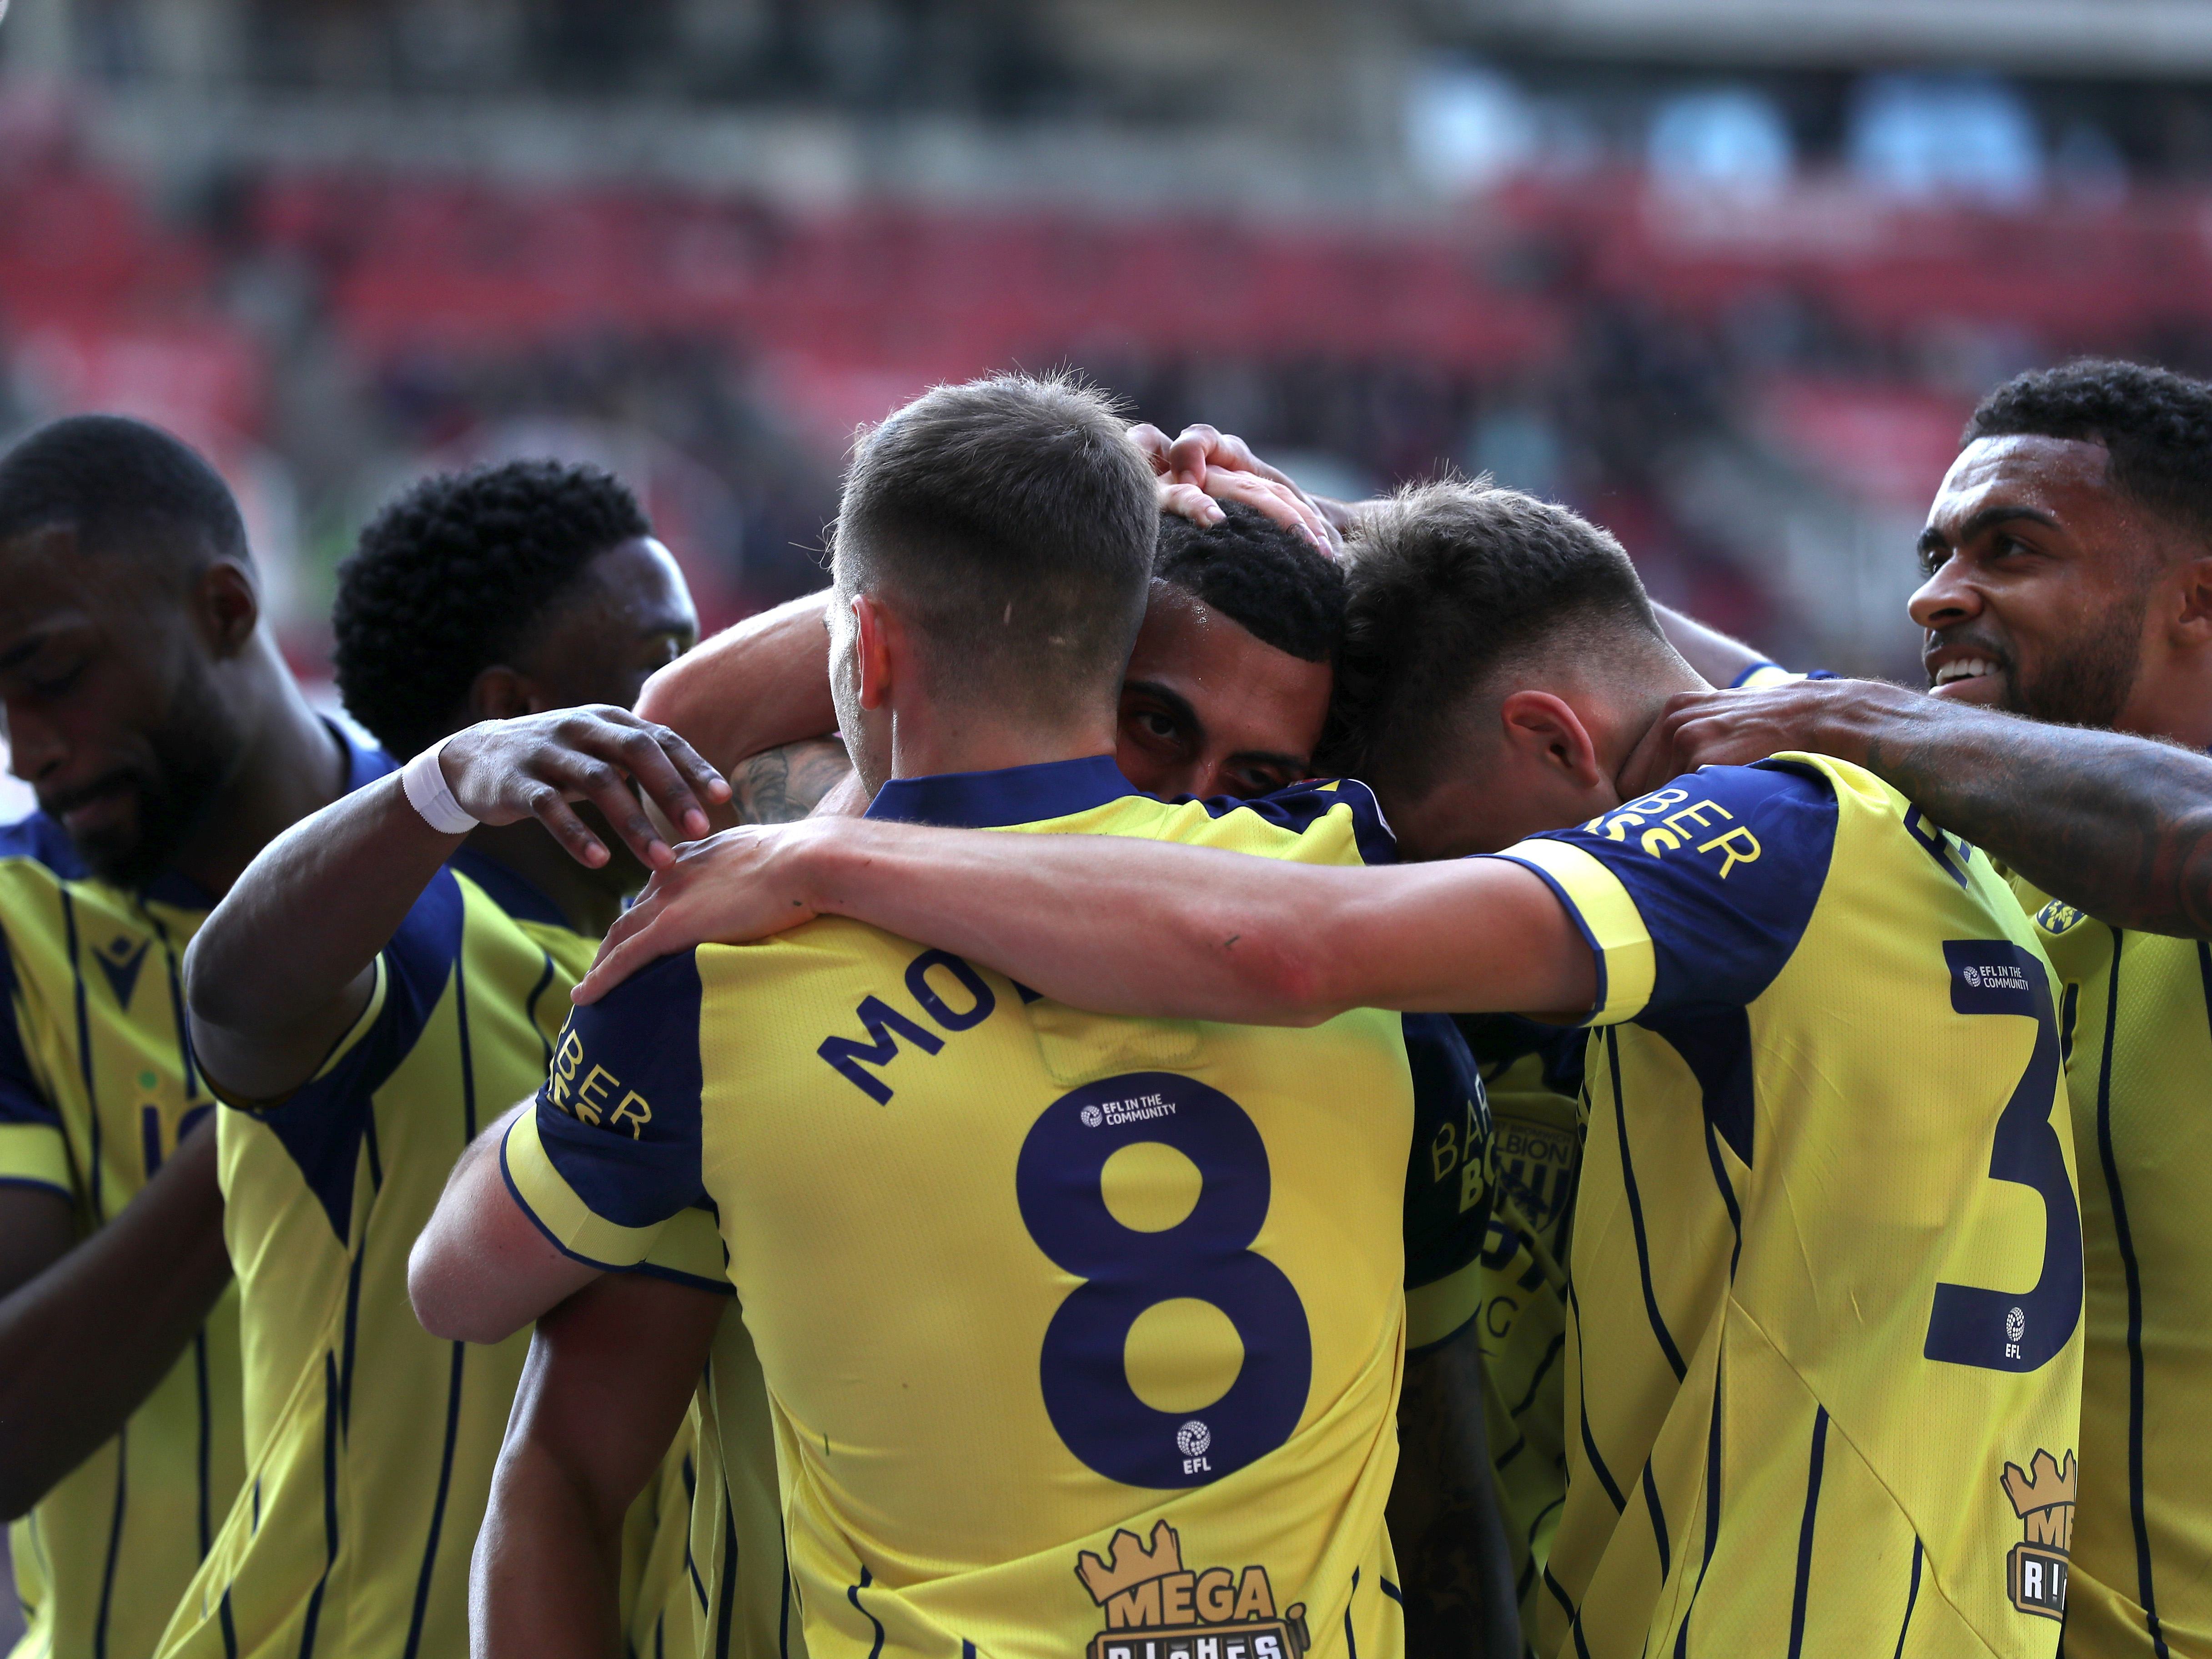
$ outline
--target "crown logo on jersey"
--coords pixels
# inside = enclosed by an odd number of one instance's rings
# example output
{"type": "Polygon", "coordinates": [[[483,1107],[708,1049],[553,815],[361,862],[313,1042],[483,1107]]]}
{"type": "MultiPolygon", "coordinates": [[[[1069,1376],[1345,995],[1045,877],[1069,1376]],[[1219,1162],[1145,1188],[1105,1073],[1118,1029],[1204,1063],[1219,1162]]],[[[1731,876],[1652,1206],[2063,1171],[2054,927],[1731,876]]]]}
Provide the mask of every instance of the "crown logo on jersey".
{"type": "Polygon", "coordinates": [[[1094,1551],[1079,1552],[1076,1572],[1097,1604],[1103,1605],[1133,1585],[1182,1570],[1178,1534],[1164,1519],[1157,1523],[1150,1546],[1126,1528],[1117,1530],[1109,1544],[1110,1562],[1101,1559],[1094,1551]]]}
{"type": "Polygon", "coordinates": [[[1303,1603],[1278,1613],[1266,1568],[1249,1565],[1238,1572],[1219,1566],[1196,1572],[1183,1567],[1180,1534],[1164,1519],[1156,1523],[1149,1542],[1127,1528],[1115,1530],[1104,1559],[1094,1551],[1079,1551],[1074,1574],[1105,1616],[1106,1627],[1090,1643],[1085,1659],[1300,1659],[1310,1645],[1303,1603]]]}
{"type": "Polygon", "coordinates": [[[2026,1467],[2007,1462],[1999,1481],[2025,1529],[2024,1540],[2014,1546],[2007,1559],[2008,1595],[2016,1609],[2025,1613],[2054,1620],[2063,1618],[2078,1481],[2075,1454],[2069,1449],[2063,1463],[2047,1450],[2039,1448],[2026,1467]]]}

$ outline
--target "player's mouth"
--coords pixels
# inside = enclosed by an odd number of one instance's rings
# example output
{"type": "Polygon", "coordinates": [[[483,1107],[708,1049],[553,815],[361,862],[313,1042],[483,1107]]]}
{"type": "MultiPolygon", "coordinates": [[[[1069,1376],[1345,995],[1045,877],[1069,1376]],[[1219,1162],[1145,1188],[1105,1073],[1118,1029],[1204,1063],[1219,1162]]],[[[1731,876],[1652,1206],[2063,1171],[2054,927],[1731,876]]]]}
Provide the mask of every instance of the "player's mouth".
{"type": "Polygon", "coordinates": [[[137,792],[129,775],[117,772],[77,788],[40,799],[41,809],[59,823],[73,841],[94,838],[119,826],[134,808],[137,792]]]}
{"type": "Polygon", "coordinates": [[[1948,699],[2001,705],[2008,693],[2011,665],[2008,655],[1992,644],[1979,640],[1952,640],[1927,651],[1924,657],[1932,695],[1948,699]]]}

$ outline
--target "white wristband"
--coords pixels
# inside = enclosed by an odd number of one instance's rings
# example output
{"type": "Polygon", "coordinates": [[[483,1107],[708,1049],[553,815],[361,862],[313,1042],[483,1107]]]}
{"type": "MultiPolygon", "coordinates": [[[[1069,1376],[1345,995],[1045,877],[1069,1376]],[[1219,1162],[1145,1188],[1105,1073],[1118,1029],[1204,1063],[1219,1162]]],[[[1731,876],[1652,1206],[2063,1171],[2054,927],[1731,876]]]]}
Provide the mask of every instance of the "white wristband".
{"type": "Polygon", "coordinates": [[[401,773],[404,792],[417,812],[434,830],[446,835],[463,835],[478,826],[481,822],[459,807],[442,772],[439,757],[451,734],[411,757],[401,773]]]}

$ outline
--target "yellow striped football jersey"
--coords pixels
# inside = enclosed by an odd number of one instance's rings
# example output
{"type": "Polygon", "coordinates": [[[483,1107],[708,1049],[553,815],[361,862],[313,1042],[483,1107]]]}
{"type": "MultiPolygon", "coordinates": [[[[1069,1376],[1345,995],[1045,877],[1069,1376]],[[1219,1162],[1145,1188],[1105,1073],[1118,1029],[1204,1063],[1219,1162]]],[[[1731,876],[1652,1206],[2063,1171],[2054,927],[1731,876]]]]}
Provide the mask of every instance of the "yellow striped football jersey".
{"type": "Polygon", "coordinates": [[[2212,1242],[2203,1217],[2212,1194],[2212,949],[2201,942],[2112,929],[2015,878],[2014,889],[2057,971],[2070,1102],[2082,1175],[2087,1328],[2080,1494],[2074,1528],[2064,1650],[2070,1659],[2212,1653],[2212,1440],[2197,1410],[2212,1401],[2212,1242]]]}
{"type": "MultiPolygon", "coordinates": [[[[1030,1659],[1399,1656],[1404,1637],[1383,1509],[1395,1462],[1395,1412],[1403,1351],[1407,1172],[1437,1121],[1464,1123],[1481,1085],[1449,1024],[1361,1011],[1306,1031],[1099,1018],[1066,1008],[961,959],[842,919],[820,919],[757,946],[708,947],[661,960],[571,1019],[534,1115],[518,1120],[502,1150],[511,1188],[562,1249],[603,1266],[636,1261],[664,1217],[710,1197],[773,1413],[793,1596],[815,1659],[1030,1659]],[[1416,1082],[1449,1080],[1416,1112],[1416,1082]],[[1409,1062],[1409,1039],[1449,1058],[1409,1062]]],[[[1389,855],[1388,837],[1363,787],[1310,785],[1255,804],[1165,804],[1134,793],[1104,757],[890,783],[873,815],[1030,831],[1143,836],[1334,865],[1389,855]]],[[[1487,1213],[1449,1212],[1470,1260],[1487,1213]]]]}
{"type": "Polygon", "coordinates": [[[1586,1067],[1589,1116],[1569,1267],[1569,1486],[1545,1575],[1539,1650],[1559,1655],[2051,1655],[2058,1643],[2076,1479],[2082,1281],[2080,1218],[2051,972],[2032,929],[1990,864],[1866,771],[1800,755],[1686,775],[1579,829],[1536,836],[1503,854],[1547,879],[1588,937],[1601,968],[1586,1067]]]}
{"type": "Polygon", "coordinates": [[[1498,1502],[1504,1515],[1526,1651],[1534,1654],[1543,1568],[1565,1498],[1567,1466],[1565,1439],[1566,1263],[1581,1152],[1582,1031],[1534,1024],[1510,1015],[1460,1018],[1483,1074],[1492,1113],[1494,1195],[1488,1237],[1480,1260],[1478,1328],[1484,1361],[1486,1421],[1498,1502]]]}
{"type": "MultiPolygon", "coordinates": [[[[134,892],[90,878],[58,824],[40,813],[0,830],[0,979],[8,994],[8,1019],[0,1024],[0,1182],[49,1187],[70,1200],[83,1234],[112,1218],[215,1103],[185,1045],[179,962],[214,898],[174,872],[134,892]]],[[[228,1511],[244,1476],[236,1293],[228,1291],[194,1342],[115,1437],[68,1475],[10,1531],[9,1546],[27,1626],[17,1655],[146,1659],[228,1511]]],[[[349,744],[350,787],[391,769],[386,757],[349,744]]]]}
{"type": "MultiPolygon", "coordinates": [[[[551,902],[504,866],[466,848],[433,879],[377,960],[370,1003],[313,1079],[273,1107],[226,1109],[218,1119],[228,1240],[239,1279],[247,1480],[161,1641],[160,1653],[182,1659],[405,1658],[465,1653],[468,1567],[530,1336],[481,1347],[432,1339],[415,1318],[405,1289],[407,1255],[467,1142],[542,1077],[574,983],[592,959],[594,942],[569,930],[551,902]]],[[[701,1215],[670,1231],[651,1270],[674,1272],[668,1251],[702,1249],[696,1281],[721,1290],[720,1247],[701,1215]]]]}

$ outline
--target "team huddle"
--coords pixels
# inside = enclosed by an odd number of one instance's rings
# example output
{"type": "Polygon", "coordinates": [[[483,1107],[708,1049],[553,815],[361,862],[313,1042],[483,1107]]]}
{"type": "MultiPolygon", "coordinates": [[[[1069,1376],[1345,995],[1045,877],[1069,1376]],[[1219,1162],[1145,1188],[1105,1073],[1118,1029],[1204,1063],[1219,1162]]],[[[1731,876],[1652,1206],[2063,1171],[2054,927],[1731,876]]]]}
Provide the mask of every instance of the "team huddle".
{"type": "Polygon", "coordinates": [[[885,1659],[1343,1659],[1488,1655],[2212,1655],[2212,1447],[2189,1402],[2211,1373],[2212,896],[2200,854],[2212,793],[2212,385],[2094,362],[2014,379],[1984,398],[1930,507],[1913,599],[1931,690],[1795,672],[1649,599],[1621,544],[1577,514],[1480,480],[1328,501],[1208,427],[1170,440],[1073,380],[1008,375],[927,392],[856,441],[830,542],[830,586],[702,643],[681,571],[625,487],[594,468],[533,460],[426,478],[374,514],[338,575],[337,685],[366,743],[313,710],[274,646],[236,504],[206,463],[160,430],[112,416],[57,421],[0,456],[0,690],[13,759],[41,810],[0,833],[0,1468],[30,1655],[131,1659],[565,1654],[885,1659]]]}

